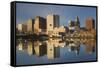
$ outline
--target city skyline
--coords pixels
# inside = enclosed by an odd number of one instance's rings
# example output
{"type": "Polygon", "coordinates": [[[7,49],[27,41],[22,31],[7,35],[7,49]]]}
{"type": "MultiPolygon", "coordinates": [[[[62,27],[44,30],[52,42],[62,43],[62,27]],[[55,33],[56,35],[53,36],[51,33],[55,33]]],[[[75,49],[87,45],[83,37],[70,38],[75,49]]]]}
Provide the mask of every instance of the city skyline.
{"type": "Polygon", "coordinates": [[[96,7],[84,6],[66,5],[40,4],[34,3],[16,3],[16,43],[16,65],[40,64],[53,63],[60,63],[67,62],[65,63],[75,62],[92,61],[96,61],[97,59],[96,54],[97,42],[97,9],[96,7]]]}
{"type": "Polygon", "coordinates": [[[29,4],[17,3],[16,7],[17,11],[16,14],[17,19],[16,17],[16,23],[18,24],[22,22],[24,22],[31,18],[32,19],[36,18],[34,17],[36,16],[40,16],[46,18],[46,16],[50,14],[59,15],[60,17],[60,25],[67,26],[68,26],[68,21],[71,20],[75,20],[76,16],[79,16],[80,22],[80,27],[84,27],[85,26],[85,22],[86,18],[91,17],[94,19],[95,19],[95,23],[96,21],[96,8],[90,7],[82,7],[70,6],[66,6],[52,5],[48,5],[34,4],[29,4]]]}

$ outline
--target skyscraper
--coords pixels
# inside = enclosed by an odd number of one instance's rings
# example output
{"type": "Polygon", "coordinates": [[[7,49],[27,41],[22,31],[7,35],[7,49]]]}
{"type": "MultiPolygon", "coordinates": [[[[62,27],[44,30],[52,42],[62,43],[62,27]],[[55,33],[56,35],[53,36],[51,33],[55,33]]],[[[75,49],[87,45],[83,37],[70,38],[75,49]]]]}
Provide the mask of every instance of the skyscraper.
{"type": "Polygon", "coordinates": [[[28,33],[32,32],[31,33],[34,32],[34,20],[33,19],[29,19],[26,23],[27,23],[27,32],[30,32],[28,33]]]}
{"type": "Polygon", "coordinates": [[[42,17],[38,16],[35,17],[34,28],[34,32],[37,33],[41,32],[46,31],[46,19],[42,17]]]}
{"type": "Polygon", "coordinates": [[[48,15],[47,18],[47,32],[48,34],[52,34],[53,30],[55,27],[59,27],[59,16],[57,15],[48,15]]]}

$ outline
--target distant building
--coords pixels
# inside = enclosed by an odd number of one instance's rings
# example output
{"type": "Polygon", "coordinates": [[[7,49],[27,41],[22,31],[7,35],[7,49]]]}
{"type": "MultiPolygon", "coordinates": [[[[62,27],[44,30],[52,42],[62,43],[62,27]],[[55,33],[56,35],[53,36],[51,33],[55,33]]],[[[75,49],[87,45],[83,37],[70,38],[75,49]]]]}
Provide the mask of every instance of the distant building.
{"type": "Polygon", "coordinates": [[[66,31],[64,32],[68,33],[69,32],[69,28],[66,26],[64,26],[64,27],[66,31]]]}
{"type": "Polygon", "coordinates": [[[59,36],[59,28],[55,27],[53,30],[52,35],[55,36],[59,36]]]}
{"type": "Polygon", "coordinates": [[[17,26],[18,32],[22,32],[22,24],[18,24],[17,26]]]}
{"type": "Polygon", "coordinates": [[[66,34],[68,30],[67,27],[63,26],[61,26],[57,29],[59,29],[58,33],[59,31],[59,35],[65,35],[66,34]]]}
{"type": "Polygon", "coordinates": [[[68,22],[68,24],[69,32],[72,33],[75,31],[75,22],[71,20],[68,22]]]}
{"type": "Polygon", "coordinates": [[[65,35],[66,31],[67,33],[68,31],[67,27],[61,26],[60,27],[56,27],[53,29],[52,36],[60,36],[65,35]]]}
{"type": "Polygon", "coordinates": [[[27,27],[26,23],[24,23],[22,29],[24,34],[25,33],[27,32],[27,27]]]}
{"type": "Polygon", "coordinates": [[[64,32],[65,33],[66,32],[66,28],[64,26],[60,26],[59,28],[59,32],[64,32]]]}
{"type": "Polygon", "coordinates": [[[25,33],[27,31],[27,27],[26,24],[18,24],[17,27],[17,32],[21,33],[25,33]]]}
{"type": "Polygon", "coordinates": [[[80,29],[80,23],[78,15],[75,20],[75,31],[79,31],[80,29]]]}
{"type": "Polygon", "coordinates": [[[38,16],[36,16],[35,19],[34,28],[34,32],[37,33],[42,32],[46,32],[46,19],[42,17],[38,16]]]}
{"type": "Polygon", "coordinates": [[[47,18],[47,32],[50,36],[52,34],[53,30],[55,27],[59,27],[59,16],[57,15],[48,15],[47,18]]]}
{"type": "Polygon", "coordinates": [[[34,20],[32,19],[30,19],[26,22],[27,26],[27,32],[29,33],[33,33],[34,31],[34,20]]]}
{"type": "Polygon", "coordinates": [[[92,18],[87,18],[86,21],[86,29],[88,30],[95,29],[95,20],[92,18]]]}

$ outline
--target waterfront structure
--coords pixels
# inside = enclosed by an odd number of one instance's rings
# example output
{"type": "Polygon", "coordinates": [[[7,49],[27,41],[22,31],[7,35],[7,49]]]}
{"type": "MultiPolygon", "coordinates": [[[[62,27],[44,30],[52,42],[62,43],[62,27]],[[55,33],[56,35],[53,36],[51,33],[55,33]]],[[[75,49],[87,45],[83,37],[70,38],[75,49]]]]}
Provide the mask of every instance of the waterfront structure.
{"type": "Polygon", "coordinates": [[[18,32],[22,32],[22,24],[18,24],[17,27],[18,32]]]}
{"type": "Polygon", "coordinates": [[[75,31],[77,31],[77,33],[80,29],[80,23],[79,18],[80,17],[76,16],[75,23],[75,31]]]}
{"type": "Polygon", "coordinates": [[[60,33],[58,34],[62,36],[65,35],[68,31],[67,27],[63,26],[60,26],[58,29],[60,30],[58,32],[60,33]]]}
{"type": "Polygon", "coordinates": [[[61,27],[56,27],[53,29],[52,36],[54,36],[58,37],[64,35],[65,35],[66,31],[67,33],[67,28],[63,26],[59,26],[61,27]]]}
{"type": "Polygon", "coordinates": [[[47,15],[47,18],[46,19],[42,17],[38,16],[35,17],[35,19],[30,19],[24,23],[22,24],[17,24],[16,29],[17,34],[36,34],[41,36],[46,35],[46,36],[48,35],[50,37],[63,37],[61,36],[65,37],[63,36],[72,37],[80,37],[84,38],[82,37],[91,38],[95,38],[96,34],[95,23],[94,19],[90,17],[86,19],[85,25],[87,26],[83,27],[80,27],[80,23],[78,15],[74,21],[72,20],[71,19],[68,23],[68,27],[66,26],[59,26],[59,15],[47,15]]]}
{"type": "Polygon", "coordinates": [[[72,33],[75,31],[75,22],[71,20],[68,22],[69,32],[72,33]]]}
{"type": "Polygon", "coordinates": [[[57,36],[55,37],[59,36],[59,28],[56,27],[53,29],[52,36],[57,36]]]}
{"type": "Polygon", "coordinates": [[[60,26],[59,28],[59,32],[65,33],[66,32],[66,28],[64,26],[60,26]]]}
{"type": "Polygon", "coordinates": [[[25,33],[27,31],[27,27],[26,24],[18,24],[17,27],[17,32],[20,33],[25,33]]]}
{"type": "Polygon", "coordinates": [[[86,19],[86,24],[85,22],[86,26],[86,29],[89,30],[95,29],[95,20],[92,18],[90,17],[86,19]]]}
{"type": "Polygon", "coordinates": [[[55,27],[59,27],[59,16],[57,15],[47,15],[47,33],[48,35],[52,35],[53,31],[53,30],[55,27]]]}
{"type": "Polygon", "coordinates": [[[42,17],[38,16],[35,17],[34,26],[34,33],[39,34],[41,32],[46,32],[46,19],[42,17]]]}
{"type": "Polygon", "coordinates": [[[72,33],[75,31],[75,32],[79,32],[80,28],[80,24],[79,17],[77,15],[75,21],[70,20],[68,23],[69,28],[69,32],[72,33]]]}
{"type": "Polygon", "coordinates": [[[34,19],[30,19],[26,22],[27,26],[27,32],[29,33],[33,33],[34,31],[34,19]]]}
{"type": "Polygon", "coordinates": [[[23,33],[25,34],[27,31],[27,26],[24,22],[23,24],[21,24],[22,31],[20,32],[23,33]]]}

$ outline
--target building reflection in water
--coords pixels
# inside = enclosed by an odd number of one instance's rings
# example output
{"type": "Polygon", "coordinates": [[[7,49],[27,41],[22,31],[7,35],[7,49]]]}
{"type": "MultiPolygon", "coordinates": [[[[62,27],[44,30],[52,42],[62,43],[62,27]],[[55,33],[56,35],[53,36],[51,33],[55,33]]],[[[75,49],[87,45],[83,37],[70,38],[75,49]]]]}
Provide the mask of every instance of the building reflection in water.
{"type": "Polygon", "coordinates": [[[41,56],[46,55],[47,49],[47,47],[45,43],[43,42],[38,41],[34,41],[33,45],[34,44],[35,55],[36,53],[37,56],[41,56]]]}
{"type": "Polygon", "coordinates": [[[80,42],[78,40],[74,40],[72,39],[66,42],[70,43],[67,45],[69,53],[70,52],[76,52],[74,53],[78,55],[79,54],[80,46],[80,42]]]}
{"type": "Polygon", "coordinates": [[[95,52],[96,46],[95,46],[96,44],[96,40],[92,39],[88,40],[84,40],[86,41],[84,43],[86,48],[85,49],[86,53],[91,54],[94,52],[95,52]]]}
{"type": "Polygon", "coordinates": [[[77,55],[79,55],[80,51],[80,48],[81,44],[85,44],[82,46],[85,46],[85,53],[89,54],[93,54],[91,53],[95,52],[96,44],[96,40],[92,39],[80,39],[82,40],[78,39],[72,39],[64,41],[65,40],[59,39],[54,39],[50,38],[49,40],[41,41],[37,40],[39,41],[32,41],[32,39],[28,40],[24,39],[20,40],[17,40],[17,50],[22,51],[24,51],[28,53],[28,55],[37,55],[35,56],[40,57],[46,55],[47,55],[47,58],[50,59],[59,58],[60,56],[60,49],[64,47],[67,47],[69,52],[73,52],[77,55]]]}
{"type": "Polygon", "coordinates": [[[47,45],[47,55],[48,59],[53,59],[59,57],[60,53],[59,43],[59,39],[56,40],[52,39],[48,39],[50,40],[46,41],[47,45]]]}

